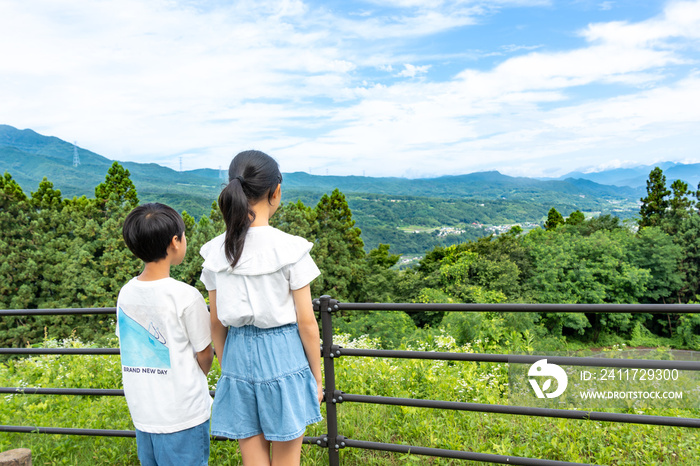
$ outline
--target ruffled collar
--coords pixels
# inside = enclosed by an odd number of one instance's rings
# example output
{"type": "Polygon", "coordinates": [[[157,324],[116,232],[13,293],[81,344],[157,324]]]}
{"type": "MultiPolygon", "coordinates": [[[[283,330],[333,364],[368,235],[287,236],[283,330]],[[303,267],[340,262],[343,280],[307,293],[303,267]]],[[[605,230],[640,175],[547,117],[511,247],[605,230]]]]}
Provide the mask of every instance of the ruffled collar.
{"type": "Polygon", "coordinates": [[[224,244],[225,234],[219,235],[202,246],[200,253],[204,259],[203,268],[216,272],[221,272],[227,270],[231,273],[239,275],[261,275],[275,272],[286,266],[297,262],[312,249],[313,244],[302,237],[291,235],[269,226],[249,228],[242,254],[235,268],[231,268],[224,251],[224,244]]]}

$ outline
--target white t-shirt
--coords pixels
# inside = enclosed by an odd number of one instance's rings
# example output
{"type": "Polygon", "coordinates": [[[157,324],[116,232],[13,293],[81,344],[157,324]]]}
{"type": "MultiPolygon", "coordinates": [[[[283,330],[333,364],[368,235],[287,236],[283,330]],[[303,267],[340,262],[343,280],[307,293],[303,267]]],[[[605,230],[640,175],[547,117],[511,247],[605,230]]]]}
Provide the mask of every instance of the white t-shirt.
{"type": "Polygon", "coordinates": [[[208,388],[207,379],[196,359],[196,353],[205,349],[211,342],[209,313],[201,294],[194,287],[170,278],[152,281],[141,281],[134,277],[120,291],[117,303],[117,334],[120,340],[123,385],[127,402],[135,427],[143,432],[156,433],[169,433],[181,431],[198,425],[209,419],[212,401],[208,388]]]}
{"type": "Polygon", "coordinates": [[[305,239],[285,233],[270,226],[249,227],[241,256],[235,268],[231,269],[223,248],[225,234],[216,237],[202,247],[200,253],[205,258],[201,279],[207,290],[216,290],[217,316],[223,325],[238,327],[246,325],[254,325],[260,328],[270,328],[297,322],[293,298],[291,291],[303,288],[321,273],[309,253],[313,244],[305,239]]]}

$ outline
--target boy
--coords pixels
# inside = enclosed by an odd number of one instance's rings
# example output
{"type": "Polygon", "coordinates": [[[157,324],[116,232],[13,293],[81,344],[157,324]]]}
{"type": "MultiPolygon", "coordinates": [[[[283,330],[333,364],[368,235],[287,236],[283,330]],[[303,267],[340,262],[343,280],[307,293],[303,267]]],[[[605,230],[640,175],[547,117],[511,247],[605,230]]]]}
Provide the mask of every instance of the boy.
{"type": "Polygon", "coordinates": [[[128,282],[120,291],[117,303],[117,335],[120,341],[123,383],[127,403],[136,429],[137,449],[139,459],[143,465],[207,465],[209,455],[209,423],[211,404],[206,375],[210,369],[213,359],[209,314],[202,296],[194,287],[170,278],[170,267],[181,263],[185,255],[187,246],[184,221],[175,210],[163,204],[153,203],[141,205],[132,210],[123,223],[123,237],[128,248],[145,263],[142,273],[128,282]]]}

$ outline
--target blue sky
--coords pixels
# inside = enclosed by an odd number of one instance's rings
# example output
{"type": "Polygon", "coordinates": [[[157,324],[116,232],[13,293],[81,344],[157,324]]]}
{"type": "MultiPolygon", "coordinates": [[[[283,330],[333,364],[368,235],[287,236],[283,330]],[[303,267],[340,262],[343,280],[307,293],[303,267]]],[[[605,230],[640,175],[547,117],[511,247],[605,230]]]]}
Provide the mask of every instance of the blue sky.
{"type": "Polygon", "coordinates": [[[700,1],[550,0],[223,1],[219,0],[0,0],[0,122],[68,140],[115,160],[157,163],[177,169],[226,167],[236,152],[255,147],[275,156],[285,172],[304,171],[314,174],[421,177],[492,170],[519,176],[559,176],[573,170],[591,171],[663,161],[700,162],[700,1]]]}

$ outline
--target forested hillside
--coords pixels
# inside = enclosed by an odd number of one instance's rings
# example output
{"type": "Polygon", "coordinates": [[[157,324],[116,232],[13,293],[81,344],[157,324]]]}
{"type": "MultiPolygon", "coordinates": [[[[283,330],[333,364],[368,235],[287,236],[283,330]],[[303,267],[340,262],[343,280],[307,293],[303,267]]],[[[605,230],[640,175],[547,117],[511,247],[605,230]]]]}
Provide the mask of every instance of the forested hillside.
{"type": "MultiPolygon", "coordinates": [[[[387,243],[367,251],[345,195],[336,189],[311,206],[301,201],[284,204],[272,220],[281,229],[314,241],[312,254],[323,274],[312,285],[313,295],[328,294],[344,301],[367,302],[681,303],[696,302],[700,293],[700,216],[698,212],[698,192],[677,180],[668,187],[662,170],[654,169],[649,178],[639,214],[638,232],[623,226],[618,217],[603,215],[588,219],[579,211],[572,211],[566,220],[556,209],[551,207],[545,226],[526,233],[517,225],[507,232],[430,250],[415,268],[397,269],[398,256],[387,243]]],[[[113,306],[119,288],[142,268],[126,248],[121,237],[121,224],[128,211],[140,202],[128,170],[114,162],[103,181],[94,188],[94,196],[66,199],[45,179],[28,197],[8,172],[0,180],[0,224],[2,228],[0,279],[0,308],[90,307],[113,306]]],[[[351,335],[371,334],[389,344],[398,343],[423,327],[444,328],[462,342],[487,334],[494,338],[510,338],[514,335],[539,335],[539,341],[566,339],[595,342],[658,338],[677,347],[700,348],[700,315],[658,317],[647,314],[582,314],[452,315],[424,312],[410,315],[397,313],[380,317],[373,314],[346,315],[339,327],[351,335]]],[[[54,317],[8,317],[0,321],[0,345],[21,346],[43,339],[47,335],[60,338],[74,334],[85,340],[96,340],[111,333],[109,320],[101,317],[54,317]]],[[[220,213],[214,208],[198,221],[184,212],[189,247],[184,263],[173,270],[174,277],[204,290],[198,279],[203,261],[198,252],[201,245],[224,230],[220,213]]],[[[400,209],[414,207],[395,201],[384,215],[400,214],[400,209]]]]}
{"type": "MultiPolygon", "coordinates": [[[[593,215],[610,213],[625,219],[634,215],[641,192],[631,188],[607,186],[581,179],[547,180],[508,177],[497,172],[487,172],[427,179],[379,178],[352,176],[319,176],[298,172],[284,174],[283,202],[300,201],[313,206],[337,187],[344,193],[362,232],[366,252],[382,243],[392,244],[393,251],[400,254],[422,254],[436,246],[447,246],[488,235],[486,228],[529,222],[541,224],[551,206],[565,212],[580,210],[593,215]]],[[[44,136],[30,130],[21,130],[0,124],[0,173],[9,172],[28,196],[48,173],[55,189],[60,190],[64,198],[93,196],[92,188],[101,182],[113,161],[57,138],[44,136]],[[73,158],[76,150],[81,164],[73,167],[73,158]]],[[[159,165],[128,162],[121,164],[128,172],[142,202],[165,202],[180,211],[186,211],[197,220],[208,214],[221,188],[222,179],[218,170],[204,169],[180,172],[159,165]]]]}

